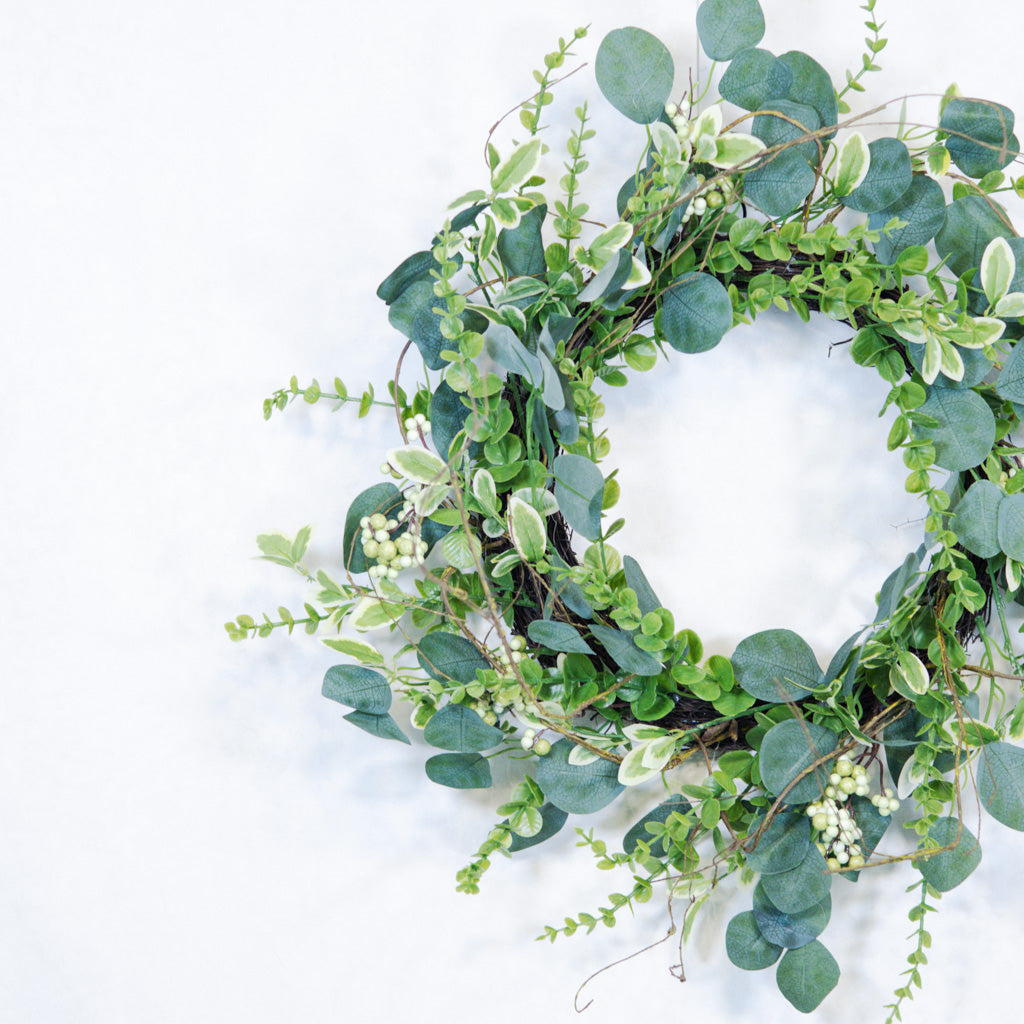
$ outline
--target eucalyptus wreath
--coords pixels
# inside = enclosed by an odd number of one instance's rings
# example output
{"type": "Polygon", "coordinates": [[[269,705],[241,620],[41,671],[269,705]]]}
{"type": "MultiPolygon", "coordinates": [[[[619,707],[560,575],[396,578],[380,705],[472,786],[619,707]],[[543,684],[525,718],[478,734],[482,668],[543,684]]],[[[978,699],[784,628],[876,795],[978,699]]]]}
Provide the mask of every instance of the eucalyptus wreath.
{"type": "Polygon", "coordinates": [[[765,23],[758,0],[704,0],[696,27],[712,71],[674,97],[675,69],[668,47],[640,27],[611,30],[598,47],[593,69],[604,100],[644,131],[633,171],[596,221],[580,193],[594,139],[588,102],[576,108],[557,186],[544,192],[542,121],[582,27],[544,58],[532,97],[518,107],[518,138],[486,142],[486,185],[457,198],[429,246],[405,259],[377,290],[405,343],[386,397],[292,381],[263,404],[266,417],[297,400],[393,409],[401,442],[383,454],[382,476],[353,499],[345,520],[339,567],[307,568],[309,529],[257,538],[263,557],[296,570],[317,588],[303,615],[239,616],[226,627],[233,640],[301,626],[350,660],[326,669],[322,694],[347,707],[346,721],[381,738],[411,743],[390,709],[394,697],[410,705],[408,721],[439,752],[425,760],[427,778],[446,788],[487,789],[496,758],[519,780],[501,787],[494,826],[457,879],[458,889],[474,894],[493,858],[531,848],[637,786],[649,794],[650,809],[615,842],[576,828],[600,869],[618,868],[630,881],[597,909],[543,928],[542,939],[589,931],[659,894],[683,910],[684,938],[708,894],[730,874],[753,884],[752,905],[728,922],[726,956],[744,971],[776,966],[778,989],[800,1011],[811,1012],[838,982],[840,968],[819,937],[831,918],[830,889],[874,868],[911,869],[913,948],[887,1017],[893,1021],[921,981],[932,904],[976,868],[982,852],[965,799],[971,791],[991,818],[1024,832],[1024,751],[1012,742],[1024,734],[1021,646],[1016,638],[1024,560],[1024,475],[1015,438],[1024,407],[1024,248],[1000,199],[1024,187],[1006,174],[1019,156],[1009,108],[950,89],[939,100],[937,127],[907,122],[870,142],[861,131],[884,106],[853,114],[850,103],[887,42],[868,0],[864,59],[839,90],[811,55],[758,49],[765,23]],[[881,585],[874,622],[859,624],[822,669],[807,641],[783,626],[744,638],[729,657],[713,653],[662,604],[640,565],[610,543],[624,520],[609,521],[620,487],[599,468],[611,445],[601,428],[602,390],[653,368],[666,348],[697,355],[773,306],[807,320],[813,312],[850,325],[852,359],[887,382],[888,449],[903,452],[907,489],[924,503],[924,539],[881,585]],[[885,854],[895,811],[913,852],[885,854]],[[398,653],[387,657],[362,634],[393,633],[398,653]],[[415,355],[417,383],[402,383],[415,355]]]}

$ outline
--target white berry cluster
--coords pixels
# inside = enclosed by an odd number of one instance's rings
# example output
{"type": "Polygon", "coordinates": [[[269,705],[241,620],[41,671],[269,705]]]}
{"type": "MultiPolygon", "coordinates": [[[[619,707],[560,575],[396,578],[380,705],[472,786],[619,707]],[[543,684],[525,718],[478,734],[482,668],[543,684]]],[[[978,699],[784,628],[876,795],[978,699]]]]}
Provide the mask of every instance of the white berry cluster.
{"type": "Polygon", "coordinates": [[[865,860],[859,841],[863,836],[848,807],[842,806],[851,795],[866,796],[869,791],[868,773],[861,765],[855,765],[846,758],[842,757],[837,760],[821,801],[809,804],[806,811],[813,828],[820,834],[816,844],[832,870],[847,866],[854,869],[863,867],[865,860]]]}
{"type": "MultiPolygon", "coordinates": [[[[420,413],[404,418],[403,424],[406,440],[410,440],[409,435],[418,435],[420,441],[426,444],[427,435],[431,433],[431,423],[424,414],[420,413]]],[[[381,473],[399,480],[403,478],[402,474],[394,467],[385,461],[380,466],[381,473]]]]}
{"type": "Polygon", "coordinates": [[[524,733],[520,742],[523,749],[528,751],[532,751],[541,756],[545,756],[551,751],[551,745],[549,741],[542,737],[538,737],[536,730],[529,728],[524,733]]]}
{"type": "MultiPolygon", "coordinates": [[[[380,512],[361,518],[360,522],[363,553],[367,559],[376,559],[378,564],[369,566],[368,572],[371,578],[397,579],[400,570],[422,563],[427,551],[428,544],[410,530],[393,540],[390,533],[399,527],[399,519],[389,518],[380,512]]],[[[406,501],[403,505],[402,516],[406,517],[412,508],[412,502],[406,501]]]]}
{"type": "MultiPolygon", "coordinates": [[[[666,107],[666,113],[671,121],[679,139],[683,157],[688,162],[711,162],[715,160],[717,149],[717,140],[721,131],[721,112],[718,106],[711,107],[692,120],[682,113],[676,104],[670,102],[666,107]]],[[[724,180],[713,187],[700,187],[698,193],[689,205],[684,216],[684,222],[694,217],[700,218],[708,210],[723,206],[735,198],[735,190],[730,181],[724,180]]],[[[698,174],[696,178],[699,186],[704,186],[706,176],[698,174]]]]}

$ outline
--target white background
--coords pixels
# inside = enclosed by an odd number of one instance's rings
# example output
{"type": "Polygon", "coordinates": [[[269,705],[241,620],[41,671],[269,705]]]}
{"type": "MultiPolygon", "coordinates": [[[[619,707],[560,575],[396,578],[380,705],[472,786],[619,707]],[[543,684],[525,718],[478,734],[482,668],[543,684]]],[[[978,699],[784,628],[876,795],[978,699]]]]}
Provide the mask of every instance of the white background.
{"type": "MultiPolygon", "coordinates": [[[[486,181],[480,153],[490,125],[532,90],[531,67],[578,23],[593,24],[577,54],[589,61],[607,30],[637,22],[666,40],[676,57],[679,92],[695,59],[694,3],[524,2],[506,5],[313,2],[4,0],[0,10],[0,313],[3,562],[0,751],[0,1022],[21,1022],[574,1021],[573,993],[591,972],[663,935],[664,911],[655,905],[614,931],[544,946],[531,940],[544,924],[595,906],[627,881],[598,875],[568,834],[491,872],[478,898],[454,894],[454,877],[492,823],[491,798],[444,791],[422,776],[425,750],[381,742],[351,728],[318,690],[333,655],[309,637],[229,644],[221,623],[239,613],[300,607],[306,592],[287,571],[253,559],[256,533],[315,525],[310,561],[336,565],[345,511],[396,437],[391,419],[301,407],[263,423],[260,402],[292,376],[384,386],[401,345],[374,293],[377,283],[440,225],[449,199],[486,181]]],[[[904,496],[900,460],[884,453],[883,384],[827,345],[850,336],[843,326],[779,319],[731,336],[710,355],[675,359],[608,399],[612,457],[623,485],[621,550],[637,557],[676,617],[725,654],[747,633],[777,625],[801,631],[824,660],[868,616],[883,576],[919,539],[921,508],[904,496]]],[[[965,1008],[1006,1020],[1014,1007],[1024,908],[1023,837],[983,820],[984,861],[969,882],[943,899],[924,993],[904,1010],[905,1021],[948,1019],[965,1008]]],[[[1019,52],[1024,16],[997,1],[880,0],[891,43],[868,87],[872,104],[915,91],[911,114],[933,121],[938,94],[955,78],[963,91],[1024,109],[1019,52]]],[[[724,893],[686,954],[687,985],[671,980],[671,942],[602,975],[588,987],[586,1020],[790,1021],[800,1018],[775,990],[773,971],[744,975],[725,961],[721,930],[750,897],[724,893]]],[[[827,1022],[879,1020],[907,952],[910,869],[867,874],[855,888],[837,882],[832,924],[823,936],[844,976],[818,1015],[827,1022]]],[[[839,80],[860,61],[861,15],[851,1],[766,0],[770,50],[805,49],[839,80]]],[[[574,104],[588,96],[599,132],[585,184],[595,217],[607,217],[639,132],[609,112],[587,67],[565,85],[549,139],[560,153],[574,104]]],[[[613,816],[606,833],[614,842],[627,820],[613,816]]]]}

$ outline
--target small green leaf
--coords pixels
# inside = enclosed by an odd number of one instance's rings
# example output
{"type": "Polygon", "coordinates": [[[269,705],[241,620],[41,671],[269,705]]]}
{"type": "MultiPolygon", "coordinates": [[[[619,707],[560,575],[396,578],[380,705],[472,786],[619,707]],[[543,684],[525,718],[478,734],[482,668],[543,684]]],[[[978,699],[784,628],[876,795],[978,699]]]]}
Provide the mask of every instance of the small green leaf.
{"type": "Polygon", "coordinates": [[[783,952],[783,947],[774,945],[765,939],[759,929],[752,911],[745,911],[735,916],[730,920],[726,930],[726,949],[729,960],[735,965],[744,970],[757,970],[764,969],[775,963],[783,952]]]}
{"type": "Polygon", "coordinates": [[[839,152],[835,176],[834,191],[837,197],[847,196],[860,185],[868,171],[871,159],[868,145],[863,135],[855,130],[845,141],[839,152]]]}
{"type": "Polygon", "coordinates": [[[497,194],[509,191],[519,186],[532,175],[540,160],[542,143],[539,138],[533,138],[516,148],[506,160],[499,164],[492,174],[491,185],[493,192],[497,194]]]}
{"type": "Polygon", "coordinates": [[[995,305],[1007,293],[1014,278],[1016,270],[1016,262],[1014,254],[1005,238],[996,237],[987,245],[983,254],[980,267],[982,288],[990,305],[995,305]]]}
{"type": "Polygon", "coordinates": [[[811,1013],[835,987],[840,977],[840,969],[834,958],[820,942],[816,940],[802,947],[788,950],[782,958],[776,972],[776,982],[783,995],[800,1012],[811,1013]]]}
{"type": "Polygon", "coordinates": [[[427,484],[448,480],[448,465],[435,454],[418,445],[409,445],[389,450],[385,459],[392,467],[406,478],[417,483],[427,484]]]}
{"type": "Polygon", "coordinates": [[[513,544],[524,561],[534,563],[542,558],[546,549],[546,531],[543,517],[531,506],[514,495],[508,501],[508,520],[509,530],[513,544]]]}

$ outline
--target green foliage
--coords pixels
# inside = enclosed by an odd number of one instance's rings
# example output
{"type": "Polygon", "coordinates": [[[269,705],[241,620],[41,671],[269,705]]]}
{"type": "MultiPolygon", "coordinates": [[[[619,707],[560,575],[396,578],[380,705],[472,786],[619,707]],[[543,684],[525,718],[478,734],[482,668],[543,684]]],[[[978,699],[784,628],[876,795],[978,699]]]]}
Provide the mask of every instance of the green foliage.
{"type": "Polygon", "coordinates": [[[776,974],[778,987],[787,1000],[800,1012],[808,1013],[816,1009],[838,982],[840,975],[840,969],[834,958],[820,942],[815,941],[799,948],[788,949],[780,961],[776,974]]]}
{"type": "Polygon", "coordinates": [[[927,835],[930,844],[924,847],[924,856],[914,862],[929,886],[940,892],[946,892],[956,887],[972,873],[981,861],[982,854],[979,841],[960,820],[948,816],[937,820],[929,829],[927,835]]]}
{"type": "Polygon", "coordinates": [[[762,40],[765,30],[764,16],[758,0],[704,0],[698,8],[696,22],[701,44],[706,54],[714,60],[730,60],[741,51],[755,46],[762,40]]]}
{"type": "Polygon", "coordinates": [[[599,810],[617,797],[624,790],[617,780],[617,764],[602,758],[584,766],[574,766],[568,759],[573,746],[571,741],[563,739],[552,745],[550,752],[540,763],[536,776],[537,782],[549,801],[557,807],[569,813],[586,814],[599,810]]]}
{"type": "Polygon", "coordinates": [[[785,800],[791,804],[806,804],[818,799],[828,785],[829,771],[829,756],[838,746],[838,737],[835,732],[818,724],[800,719],[789,719],[773,726],[765,735],[761,743],[758,761],[762,780],[768,792],[785,800]]]}
{"type": "Polygon", "coordinates": [[[633,121],[643,124],[652,122],[661,116],[672,89],[674,78],[674,63],[667,47],[653,35],[639,28],[631,27],[614,30],[607,35],[599,47],[595,61],[595,76],[602,93],[615,109],[633,121]]]}
{"type": "Polygon", "coordinates": [[[822,674],[812,651],[805,641],[790,630],[774,629],[757,633],[740,642],[731,659],[739,686],[759,700],[771,703],[799,700],[813,691],[820,683],[822,674]]]}

